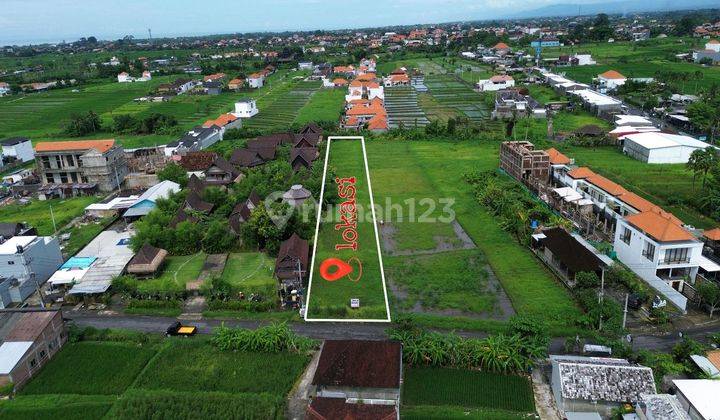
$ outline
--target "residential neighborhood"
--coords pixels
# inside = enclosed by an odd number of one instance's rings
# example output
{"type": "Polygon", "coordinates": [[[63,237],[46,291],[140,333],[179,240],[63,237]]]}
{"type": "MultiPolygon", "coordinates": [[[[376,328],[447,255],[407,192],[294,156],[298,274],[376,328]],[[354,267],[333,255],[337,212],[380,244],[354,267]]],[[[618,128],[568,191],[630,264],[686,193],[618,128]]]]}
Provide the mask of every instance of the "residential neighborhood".
{"type": "Polygon", "coordinates": [[[671,4],[561,3],[502,5],[487,1],[331,3],[323,1],[239,5],[222,0],[212,5],[117,5],[83,2],[61,4],[39,0],[29,10],[16,2],[3,8],[0,42],[0,419],[379,419],[720,420],[720,171],[720,7],[690,0],[671,4]],[[190,18],[188,13],[213,15],[211,19],[190,18]]]}

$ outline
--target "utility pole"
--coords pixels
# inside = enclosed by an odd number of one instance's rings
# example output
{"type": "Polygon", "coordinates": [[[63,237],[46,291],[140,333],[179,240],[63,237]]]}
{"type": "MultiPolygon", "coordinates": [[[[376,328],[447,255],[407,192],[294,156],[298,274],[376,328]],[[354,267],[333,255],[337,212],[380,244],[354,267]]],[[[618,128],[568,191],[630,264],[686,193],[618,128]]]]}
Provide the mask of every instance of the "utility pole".
{"type": "Polygon", "coordinates": [[[49,204],[50,213],[54,231],[55,236],[57,233],[56,223],[55,221],[54,214],[52,206],[52,204],[49,204]]]}
{"type": "MultiPolygon", "coordinates": [[[[598,298],[598,304],[601,306],[604,298],[604,276],[605,272],[604,267],[601,271],[601,287],[600,292],[598,298]]],[[[599,315],[599,326],[598,330],[602,330],[602,306],[601,308],[600,306],[599,315]]]]}
{"type": "Polygon", "coordinates": [[[629,293],[626,293],[625,300],[624,311],[623,318],[623,322],[622,326],[624,330],[626,326],[626,322],[628,310],[629,293]]]}

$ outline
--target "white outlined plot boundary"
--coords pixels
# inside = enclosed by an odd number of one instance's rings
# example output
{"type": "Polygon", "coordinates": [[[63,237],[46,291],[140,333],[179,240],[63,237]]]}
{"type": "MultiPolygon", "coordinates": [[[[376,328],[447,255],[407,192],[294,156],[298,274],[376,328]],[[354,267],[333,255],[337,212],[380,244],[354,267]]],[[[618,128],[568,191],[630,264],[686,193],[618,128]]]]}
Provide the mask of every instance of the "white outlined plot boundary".
{"type": "Polygon", "coordinates": [[[329,136],[327,140],[326,151],[318,210],[317,214],[316,227],[313,243],[313,255],[311,261],[310,275],[306,300],[304,320],[308,322],[391,322],[390,310],[380,244],[376,213],[365,144],[365,140],[363,136],[329,136]],[[315,271],[314,269],[317,252],[317,243],[318,239],[320,222],[322,217],[322,204],[324,196],[330,149],[332,141],[335,140],[360,140],[361,144],[370,200],[371,211],[378,255],[378,258],[387,315],[387,319],[330,319],[308,318],[313,279],[315,271]]]}

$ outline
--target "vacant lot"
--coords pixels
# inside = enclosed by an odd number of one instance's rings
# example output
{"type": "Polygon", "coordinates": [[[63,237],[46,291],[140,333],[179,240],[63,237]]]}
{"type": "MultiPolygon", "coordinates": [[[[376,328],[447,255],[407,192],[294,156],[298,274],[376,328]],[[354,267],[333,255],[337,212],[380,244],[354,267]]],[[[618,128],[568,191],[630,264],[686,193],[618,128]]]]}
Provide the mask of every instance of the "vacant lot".
{"type": "Polygon", "coordinates": [[[487,372],[442,368],[411,367],[406,369],[403,388],[403,404],[407,406],[444,406],[474,408],[484,408],[505,410],[522,413],[534,413],[535,409],[532,387],[528,378],[519,376],[494,374],[487,372]]]}
{"type": "Polygon", "coordinates": [[[152,292],[165,291],[169,292],[178,291],[184,291],[187,283],[196,280],[202,269],[205,259],[205,254],[200,253],[188,256],[175,256],[167,257],[165,263],[163,270],[159,276],[155,278],[140,281],[138,287],[139,292],[152,292]]]}
{"type": "Polygon", "coordinates": [[[344,109],[346,88],[332,88],[330,89],[322,89],[315,92],[307,103],[303,107],[299,109],[295,122],[297,124],[305,124],[309,122],[337,122],[344,109]]]}
{"type": "Polygon", "coordinates": [[[55,231],[52,217],[54,216],[56,226],[58,230],[75,218],[83,214],[85,207],[99,200],[94,196],[83,196],[74,198],[45,200],[47,201],[34,200],[27,205],[14,204],[0,207],[0,220],[3,222],[26,222],[30,225],[35,227],[40,235],[52,235],[55,231]]]}
{"type": "MultiPolygon", "coordinates": [[[[410,141],[393,141],[369,140],[367,145],[369,163],[376,203],[384,203],[387,197],[393,198],[397,191],[400,201],[413,194],[419,199],[425,197],[436,200],[442,197],[454,200],[451,208],[457,221],[482,253],[508,295],[516,312],[542,317],[554,327],[572,325],[579,312],[565,288],[541,265],[528,249],[521,246],[501,228],[496,219],[484,210],[475,199],[471,186],[463,181],[463,175],[472,170],[486,170],[498,168],[498,144],[493,142],[410,141]],[[377,182],[375,174],[380,173],[389,168],[408,176],[380,177],[384,182],[377,182]],[[408,189],[407,185],[423,185],[427,186],[408,189]]],[[[447,274],[439,266],[437,276],[447,274]]]]}
{"type": "Polygon", "coordinates": [[[297,78],[284,80],[282,85],[278,85],[266,94],[258,97],[257,104],[259,109],[259,113],[245,122],[244,127],[262,130],[286,130],[292,125],[301,109],[308,103],[313,95],[320,87],[320,81],[313,81],[295,80],[297,78]]]}
{"type": "Polygon", "coordinates": [[[152,347],[139,347],[133,344],[102,342],[81,342],[67,344],[51,363],[44,367],[40,374],[23,389],[23,394],[65,394],[100,395],[120,394],[124,392],[155,352],[152,347]]]}
{"type": "MultiPolygon", "coordinates": [[[[308,318],[317,319],[340,318],[371,319],[388,319],[387,309],[376,240],[376,228],[371,213],[369,189],[361,143],[359,139],[351,140],[333,140],[330,145],[329,167],[333,169],[337,178],[355,178],[355,228],[336,230],[334,225],[343,223],[338,216],[321,223],[315,253],[315,264],[309,292],[308,318]],[[320,276],[320,266],[327,258],[338,258],[353,266],[353,272],[333,281],[326,280],[320,276]],[[336,249],[337,244],[356,242],[356,249],[336,249]],[[350,309],[350,301],[353,297],[360,299],[360,308],[350,309]],[[354,236],[348,235],[349,240],[345,240],[341,237],[346,230],[355,232],[354,236]]],[[[330,186],[335,191],[326,191],[326,194],[335,194],[339,185],[331,181],[330,186]]],[[[346,209],[345,213],[351,215],[354,211],[346,209]]]]}

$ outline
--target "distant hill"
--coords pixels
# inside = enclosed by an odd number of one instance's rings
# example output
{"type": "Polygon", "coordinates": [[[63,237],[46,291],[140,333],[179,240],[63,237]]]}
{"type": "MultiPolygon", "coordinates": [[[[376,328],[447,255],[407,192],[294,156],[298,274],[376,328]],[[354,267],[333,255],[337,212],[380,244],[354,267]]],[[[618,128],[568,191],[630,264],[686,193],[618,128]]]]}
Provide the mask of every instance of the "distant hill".
{"type": "Polygon", "coordinates": [[[619,1],[615,2],[607,2],[584,4],[556,4],[522,12],[507,17],[511,18],[554,17],[588,15],[594,15],[599,13],[618,14],[636,12],[645,12],[679,10],[707,9],[708,8],[720,8],[720,0],[689,0],[685,1],[669,0],[659,0],[655,1],[639,0],[632,0],[623,2],[619,1]]]}

